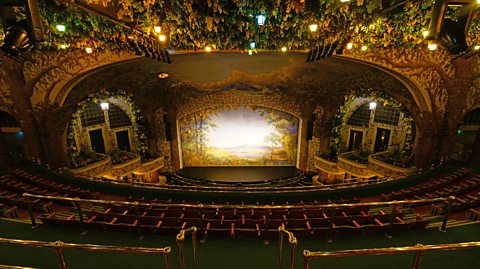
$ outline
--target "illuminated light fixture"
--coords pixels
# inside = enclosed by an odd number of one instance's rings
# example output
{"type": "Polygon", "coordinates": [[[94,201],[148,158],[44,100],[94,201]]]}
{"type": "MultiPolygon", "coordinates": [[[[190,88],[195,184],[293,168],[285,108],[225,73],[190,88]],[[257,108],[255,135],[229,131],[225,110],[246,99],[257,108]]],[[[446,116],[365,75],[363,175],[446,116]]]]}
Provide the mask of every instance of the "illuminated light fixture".
{"type": "Polygon", "coordinates": [[[161,31],[161,27],[159,26],[154,26],[154,30],[158,35],[161,31]]]}
{"type": "Polygon", "coordinates": [[[159,35],[159,39],[161,42],[165,42],[166,40],[166,36],[164,35],[159,35]]]}
{"type": "Polygon", "coordinates": [[[310,24],[309,26],[309,30],[312,32],[316,32],[318,27],[318,25],[316,24],[310,24]]]}
{"type": "Polygon", "coordinates": [[[109,109],[109,103],[107,102],[101,102],[100,105],[102,110],[104,111],[108,111],[109,109]]]}
{"type": "Polygon", "coordinates": [[[437,49],[437,44],[432,42],[433,43],[429,43],[428,45],[428,49],[432,51],[437,49]]]}
{"type": "Polygon", "coordinates": [[[256,16],[257,22],[257,24],[261,26],[265,24],[266,18],[266,16],[262,14],[256,16]]]}
{"type": "Polygon", "coordinates": [[[350,2],[350,0],[340,0],[340,2],[350,2]]]}
{"type": "Polygon", "coordinates": [[[373,101],[369,103],[369,109],[372,110],[376,109],[377,103],[373,101]]]}
{"type": "Polygon", "coordinates": [[[252,55],[253,54],[253,50],[248,50],[248,55],[252,55]]]}
{"type": "Polygon", "coordinates": [[[85,49],[86,53],[90,54],[93,53],[93,49],[90,47],[86,47],[85,49]]]}
{"type": "Polygon", "coordinates": [[[426,30],[422,32],[422,34],[425,38],[426,37],[429,35],[429,30],[426,30]]]}
{"type": "Polygon", "coordinates": [[[349,42],[349,44],[348,42],[346,48],[349,50],[353,48],[353,43],[349,42]]]}
{"type": "Polygon", "coordinates": [[[61,44],[60,47],[62,49],[66,49],[68,46],[65,44],[61,44]]]}
{"type": "Polygon", "coordinates": [[[364,44],[361,48],[362,51],[366,51],[368,47],[365,45],[364,44]]]}
{"type": "Polygon", "coordinates": [[[1,49],[8,54],[14,56],[18,56],[22,53],[32,50],[35,46],[34,41],[28,32],[28,28],[27,21],[23,20],[6,29],[3,42],[1,49]]]}
{"type": "Polygon", "coordinates": [[[479,50],[480,49],[480,45],[475,45],[474,48],[474,50],[479,50]]]}
{"type": "Polygon", "coordinates": [[[169,74],[165,72],[162,72],[158,74],[158,77],[162,79],[168,78],[169,76],[169,74]]]}
{"type": "Polygon", "coordinates": [[[210,46],[206,46],[208,47],[205,47],[205,51],[207,52],[211,52],[212,48],[210,46]]]}
{"type": "Polygon", "coordinates": [[[256,45],[256,43],[254,42],[250,42],[249,46],[250,44],[250,49],[255,49],[256,45]]]}
{"type": "Polygon", "coordinates": [[[282,52],[286,52],[287,51],[287,47],[282,47],[281,50],[282,52]]]}
{"type": "Polygon", "coordinates": [[[61,24],[57,24],[59,25],[56,25],[57,30],[61,32],[65,32],[66,28],[66,26],[61,24]]]}

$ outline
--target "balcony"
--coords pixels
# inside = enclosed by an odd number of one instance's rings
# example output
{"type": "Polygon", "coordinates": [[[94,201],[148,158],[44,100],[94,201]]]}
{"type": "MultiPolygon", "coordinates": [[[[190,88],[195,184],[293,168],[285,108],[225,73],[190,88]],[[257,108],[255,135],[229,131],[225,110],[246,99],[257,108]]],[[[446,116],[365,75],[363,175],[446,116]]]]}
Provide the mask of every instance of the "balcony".
{"type": "Polygon", "coordinates": [[[144,175],[152,173],[164,167],[164,157],[162,156],[141,164],[133,173],[137,175],[144,175]]]}
{"type": "Polygon", "coordinates": [[[78,166],[75,168],[70,168],[69,171],[71,173],[75,176],[82,177],[96,177],[107,172],[111,169],[111,161],[110,156],[101,154],[97,154],[102,156],[99,160],[95,161],[91,161],[85,160],[84,162],[80,162],[78,166]]]}
{"type": "Polygon", "coordinates": [[[365,155],[365,153],[358,151],[350,151],[352,152],[347,152],[339,155],[338,160],[337,167],[345,172],[360,178],[368,178],[376,175],[368,168],[368,155],[365,155]]]}
{"type": "Polygon", "coordinates": [[[326,173],[333,174],[342,174],[345,172],[339,170],[337,166],[337,161],[336,159],[332,160],[334,159],[329,160],[324,156],[315,156],[315,162],[314,166],[318,169],[326,173]]]}
{"type": "Polygon", "coordinates": [[[392,158],[391,152],[386,152],[382,152],[370,155],[368,158],[368,168],[374,173],[379,176],[384,176],[397,178],[400,177],[404,177],[417,173],[417,167],[405,167],[404,163],[400,161],[400,160],[396,158],[392,158]]]}

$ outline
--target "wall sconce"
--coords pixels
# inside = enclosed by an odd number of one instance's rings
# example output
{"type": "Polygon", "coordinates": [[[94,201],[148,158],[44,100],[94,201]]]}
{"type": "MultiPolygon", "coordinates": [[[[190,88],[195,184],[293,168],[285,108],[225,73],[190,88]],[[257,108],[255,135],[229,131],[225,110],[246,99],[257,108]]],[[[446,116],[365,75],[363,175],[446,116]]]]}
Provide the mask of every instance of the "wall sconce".
{"type": "Polygon", "coordinates": [[[108,111],[109,109],[109,103],[105,102],[101,102],[100,105],[102,110],[104,111],[108,111]]]}
{"type": "Polygon", "coordinates": [[[372,110],[376,109],[377,104],[375,104],[377,103],[373,101],[369,103],[369,109],[372,110]]]}

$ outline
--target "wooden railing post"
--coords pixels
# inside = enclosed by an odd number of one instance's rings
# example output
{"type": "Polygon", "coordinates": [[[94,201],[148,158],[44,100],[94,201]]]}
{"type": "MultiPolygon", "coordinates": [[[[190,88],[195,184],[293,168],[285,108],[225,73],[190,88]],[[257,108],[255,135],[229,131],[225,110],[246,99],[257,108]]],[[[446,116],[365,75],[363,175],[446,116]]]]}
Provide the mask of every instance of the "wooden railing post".
{"type": "Polygon", "coordinates": [[[412,264],[412,269],[419,269],[421,264],[422,260],[423,257],[426,252],[426,251],[423,246],[424,245],[418,244],[415,246],[419,249],[416,252],[414,259],[413,266],[412,264]]]}
{"type": "Polygon", "coordinates": [[[282,263],[283,249],[283,236],[284,236],[281,230],[281,227],[278,228],[279,234],[279,269],[283,268],[282,267],[282,263]]]}
{"type": "Polygon", "coordinates": [[[446,232],[446,228],[448,220],[448,217],[452,208],[454,202],[456,198],[454,196],[450,196],[448,200],[448,204],[446,209],[445,212],[441,228],[440,227],[440,231],[445,232],[446,232]]]}
{"type": "Polygon", "coordinates": [[[310,255],[310,251],[309,250],[305,250],[304,249],[303,254],[305,261],[305,269],[309,269],[309,265],[311,257],[310,255]]]}
{"type": "MultiPolygon", "coordinates": [[[[79,216],[80,223],[82,230],[82,235],[84,235],[88,232],[87,231],[84,221],[83,214],[80,203],[78,201],[74,201],[74,204],[77,210],[77,212],[79,216]]],[[[76,200],[79,199],[77,196],[76,200]]]]}
{"type": "MultiPolygon", "coordinates": [[[[386,237],[388,238],[392,238],[393,228],[393,224],[396,216],[396,212],[397,204],[392,204],[391,209],[390,219],[389,222],[389,226],[387,230],[386,237]]],[[[395,200],[394,202],[396,202],[395,200]]]]}
{"type": "Polygon", "coordinates": [[[263,241],[265,245],[269,244],[269,241],[267,237],[268,233],[268,229],[269,219],[270,212],[269,205],[266,205],[265,208],[265,216],[264,239],[263,241]]]}
{"type": "Polygon", "coordinates": [[[28,210],[31,222],[31,226],[32,228],[36,228],[37,226],[33,212],[30,200],[27,193],[24,193],[23,195],[26,203],[27,205],[28,210]]]}
{"type": "Polygon", "coordinates": [[[333,242],[333,233],[335,213],[335,207],[332,207],[330,213],[329,227],[328,234],[327,242],[333,242]]]}
{"type": "Polygon", "coordinates": [[[56,253],[59,260],[60,268],[62,269],[66,269],[68,268],[66,263],[64,255],[62,249],[63,242],[61,241],[57,241],[53,243],[52,244],[52,245],[56,253]]]}
{"type": "Polygon", "coordinates": [[[139,209],[139,202],[137,201],[134,202],[135,207],[135,211],[137,223],[137,227],[138,239],[141,240],[145,237],[142,234],[141,225],[141,221],[139,209]]]}

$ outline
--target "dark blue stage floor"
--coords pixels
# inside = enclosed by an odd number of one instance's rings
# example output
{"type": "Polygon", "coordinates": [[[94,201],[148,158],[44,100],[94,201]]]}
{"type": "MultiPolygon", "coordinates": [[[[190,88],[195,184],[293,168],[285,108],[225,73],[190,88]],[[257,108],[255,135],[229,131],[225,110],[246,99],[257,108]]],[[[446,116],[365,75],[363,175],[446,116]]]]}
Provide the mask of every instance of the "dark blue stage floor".
{"type": "Polygon", "coordinates": [[[227,182],[252,182],[294,177],[298,170],[295,166],[277,166],[273,167],[185,167],[176,173],[188,178],[204,179],[227,182]]]}

